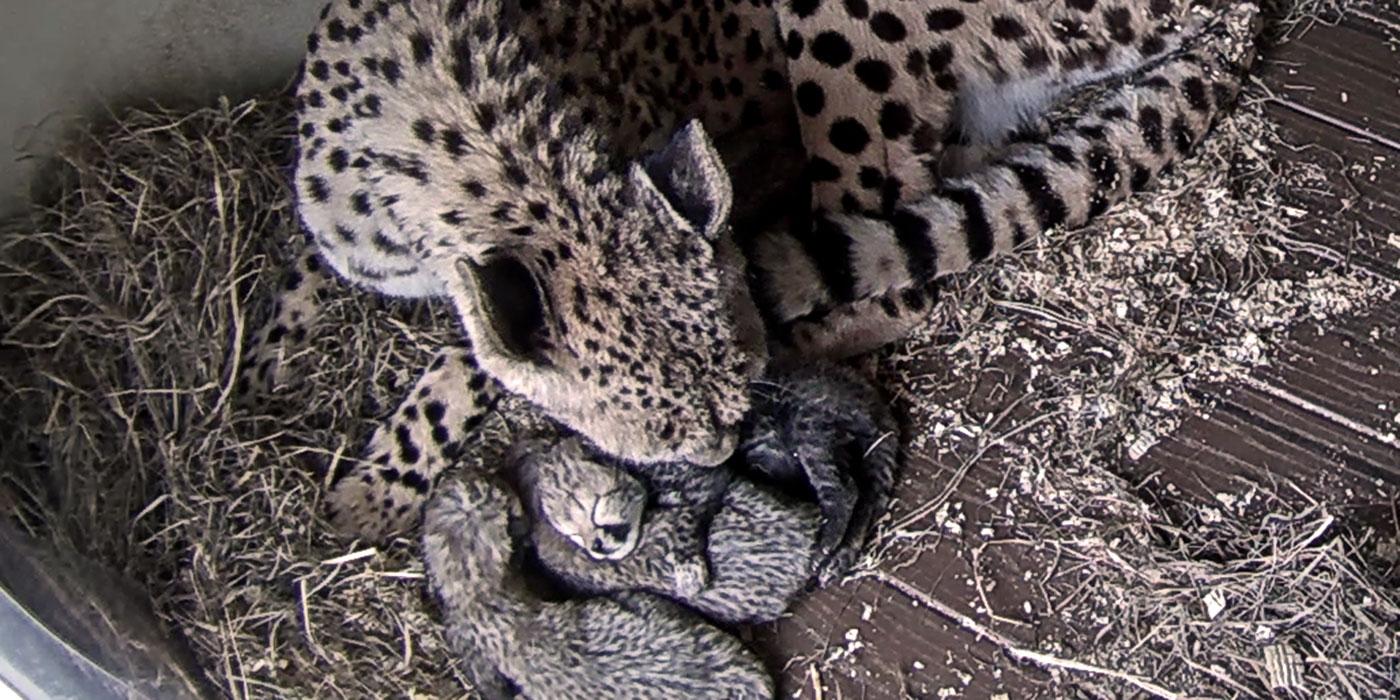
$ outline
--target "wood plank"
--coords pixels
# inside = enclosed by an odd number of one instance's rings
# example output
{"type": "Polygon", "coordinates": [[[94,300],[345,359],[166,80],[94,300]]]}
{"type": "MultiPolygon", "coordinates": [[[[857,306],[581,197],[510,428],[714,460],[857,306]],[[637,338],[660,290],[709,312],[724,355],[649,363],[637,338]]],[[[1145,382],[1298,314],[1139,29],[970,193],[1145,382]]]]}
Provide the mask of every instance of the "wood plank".
{"type": "MultiPolygon", "coordinates": [[[[1195,416],[1124,471],[1162,499],[1214,503],[1218,493],[1238,493],[1241,478],[1280,489],[1286,480],[1341,500],[1342,515],[1394,529],[1393,510],[1400,499],[1400,451],[1390,435],[1400,433],[1400,311],[1391,304],[1332,328],[1299,327],[1271,355],[1274,363],[1255,372],[1245,385],[1196,387],[1198,397],[1218,404],[1210,417],[1195,416]]],[[[1268,58],[1261,74],[1282,100],[1268,108],[1298,152],[1287,155],[1293,163],[1314,165],[1333,185],[1329,192],[1302,181],[1290,187],[1288,200],[1308,213],[1296,228],[1298,261],[1288,274],[1309,275],[1308,250],[1390,279],[1400,279],[1400,248],[1389,236],[1400,231],[1400,154],[1386,140],[1400,138],[1399,6],[1363,1],[1355,6],[1381,21],[1354,13],[1338,26],[1319,26],[1268,58]]],[[[777,664],[792,661],[782,675],[784,697],[867,698],[940,697],[940,691],[963,697],[1057,697],[1046,673],[1011,662],[999,649],[892,587],[869,579],[812,595],[783,620],[758,631],[759,641],[777,664]]],[[[975,568],[970,558],[984,540],[976,531],[994,521],[987,493],[1003,484],[1011,464],[996,447],[982,451],[989,437],[960,440],[951,435],[934,445],[912,448],[891,515],[896,521],[922,515],[911,527],[935,530],[919,547],[900,550],[880,570],[908,588],[985,622],[987,609],[1019,622],[993,625],[997,631],[1029,646],[1067,622],[1035,618],[1037,598],[1023,576],[1048,565],[1010,546],[984,550],[975,568]],[[961,531],[942,530],[928,507],[946,501],[964,509],[961,531]]],[[[1028,369],[1009,360],[991,363],[979,377],[950,378],[936,365],[926,368],[940,391],[964,392],[970,412],[983,417],[1007,411],[1005,430],[1036,418],[1016,401],[1026,390],[1028,369]]],[[[927,433],[929,419],[913,415],[909,434],[927,433]]],[[[1016,333],[1036,334],[1031,323],[1016,333]]],[[[887,384],[897,394],[911,387],[887,384]]],[[[910,402],[896,403],[909,416],[910,402]]]]}
{"type": "Polygon", "coordinates": [[[1395,3],[1372,0],[1353,0],[1342,22],[1334,25],[1315,23],[1296,40],[1283,44],[1268,57],[1268,65],[1283,68],[1280,72],[1266,74],[1281,96],[1314,113],[1358,131],[1369,132],[1388,143],[1393,152],[1400,151],[1400,113],[1386,107],[1400,100],[1400,12],[1395,3]]]}

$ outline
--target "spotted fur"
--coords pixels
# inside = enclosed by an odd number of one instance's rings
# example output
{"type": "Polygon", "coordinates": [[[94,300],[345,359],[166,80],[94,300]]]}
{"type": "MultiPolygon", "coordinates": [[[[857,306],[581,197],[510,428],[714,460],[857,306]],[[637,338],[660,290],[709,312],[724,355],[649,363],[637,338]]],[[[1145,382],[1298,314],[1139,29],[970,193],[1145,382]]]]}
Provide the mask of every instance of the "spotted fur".
{"type": "Polygon", "coordinates": [[[478,692],[489,699],[519,697],[547,700],[558,698],[729,698],[735,700],[759,700],[773,697],[772,679],[752,653],[742,647],[737,640],[669,602],[641,592],[552,603],[533,596],[516,557],[529,521],[511,489],[490,476],[470,473],[445,484],[426,509],[423,548],[429,585],[443,608],[447,635],[478,692]]]}
{"type": "MultiPolygon", "coordinates": [[[[556,0],[336,0],[310,41],[300,93],[301,127],[297,181],[301,212],[325,259],[340,275],[387,294],[447,296],[459,311],[480,370],[614,455],[642,462],[677,460],[713,465],[730,453],[749,400],[745,383],[760,370],[768,350],[784,362],[855,354],[896,339],[937,299],[937,280],[1054,228],[1078,226],[1143,186],[1189,151],[1233,98],[1251,58],[1257,11],[1249,3],[1187,17],[1185,0],[917,2],[826,0],[605,3],[556,0]],[[806,189],[775,199],[791,225],[728,232],[733,191],[713,135],[722,143],[801,141],[807,147],[806,189]],[[1037,121],[1041,107],[1064,99],[1063,90],[1114,74],[1114,90],[1072,100],[1073,110],[1037,121]],[[946,143],[983,148],[989,155],[949,168],[946,143]],[[869,138],[852,138],[832,131],[852,119],[869,138]],[[813,110],[807,83],[826,92],[820,110],[813,110]],[[760,139],[744,129],[759,126],[779,135],[760,139]],[[888,117],[906,106],[910,123],[888,117]]],[[[337,481],[335,500],[353,523],[412,524],[420,499],[380,498],[384,471],[431,484],[447,460],[405,461],[397,427],[337,481]]],[[[747,163],[729,162],[736,182],[755,178],[740,167],[775,168],[760,155],[747,163]]],[[[434,395],[470,402],[473,392],[447,385],[434,395]]]]}
{"type": "MultiPolygon", "coordinates": [[[[758,623],[778,618],[811,583],[818,558],[817,541],[822,519],[815,504],[793,498],[731,474],[727,468],[700,470],[684,465],[651,467],[675,471],[670,490],[653,493],[656,498],[678,497],[690,502],[699,493],[711,493],[698,501],[666,506],[655,504],[646,510],[637,547],[624,558],[597,559],[543,519],[536,519],[531,535],[538,557],[546,569],[574,591],[595,594],[625,591],[646,591],[668,597],[716,621],[731,623],[758,623]]],[[[578,486],[576,493],[590,493],[588,473],[613,473],[616,478],[627,476],[623,468],[598,455],[582,472],[575,460],[558,458],[554,445],[531,443],[522,467],[534,480],[543,475],[578,486]]],[[[559,506],[558,500],[569,498],[570,491],[537,492],[525,490],[526,501],[537,513],[559,506]]]]}
{"type": "Polygon", "coordinates": [[[853,566],[891,493],[898,456],[898,430],[875,389],[847,371],[827,366],[774,376],[757,383],[754,414],[745,426],[739,450],[728,465],[712,470],[684,464],[623,465],[590,451],[574,438],[556,442],[531,441],[519,446],[512,464],[528,508],[536,515],[532,538],[542,564],[574,589],[594,593],[641,589],[670,597],[714,619],[736,624],[775,620],[802,592],[835,582],[853,566]],[[608,538],[601,528],[585,527],[581,539],[575,518],[568,529],[557,527],[552,512],[631,511],[639,493],[650,493],[645,514],[637,510],[628,532],[641,535],[625,556],[600,556],[589,546],[595,537],[608,538]]]}

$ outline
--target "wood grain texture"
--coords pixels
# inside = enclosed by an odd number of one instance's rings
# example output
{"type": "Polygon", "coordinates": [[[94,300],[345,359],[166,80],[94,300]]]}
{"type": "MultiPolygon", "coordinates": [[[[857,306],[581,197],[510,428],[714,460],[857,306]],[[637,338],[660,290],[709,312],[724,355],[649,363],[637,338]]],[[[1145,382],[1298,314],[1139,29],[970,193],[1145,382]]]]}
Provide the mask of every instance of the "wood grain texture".
{"type": "MultiPolygon", "coordinates": [[[[1188,418],[1181,428],[1124,469],[1162,498],[1212,502],[1218,493],[1239,491],[1242,478],[1284,491],[1296,485],[1298,498],[1318,494],[1342,505],[1353,524],[1395,533],[1400,474],[1400,313],[1395,300],[1368,314],[1339,324],[1303,324],[1271,352],[1272,362],[1238,385],[1195,388],[1199,398],[1216,406],[1210,414],[1188,418]]],[[[1278,99],[1269,109],[1296,150],[1285,158],[1321,166],[1339,196],[1302,184],[1289,191],[1289,202],[1308,212],[1292,233],[1301,241],[1369,273],[1400,280],[1400,142],[1400,4],[1362,0],[1340,25],[1317,25],[1267,56],[1260,75],[1278,99]]],[[[987,698],[1004,692],[1013,698],[1055,697],[1042,670],[1014,664],[992,644],[887,586],[869,579],[812,595],[782,621],[757,631],[759,644],[782,669],[784,698],[932,698],[955,691],[954,697],[987,698]]],[[[944,533],[898,566],[881,569],[960,611],[988,619],[983,607],[1028,624],[999,624],[995,629],[1030,647],[1055,621],[1036,618],[1035,595],[1024,574],[1046,564],[1007,546],[989,550],[975,571],[967,553],[977,548],[971,537],[944,533]]],[[[949,502],[961,503],[969,523],[990,522],[986,491],[1001,484],[1009,466],[995,448],[968,462],[976,451],[964,447],[941,455],[911,453],[900,484],[895,519],[949,489],[949,502]]],[[[1014,405],[1014,389],[1025,381],[1026,368],[1008,364],[970,382],[979,409],[993,413],[1014,405]]],[[[1007,420],[1012,424],[1033,418],[1013,409],[1007,420]]]]}

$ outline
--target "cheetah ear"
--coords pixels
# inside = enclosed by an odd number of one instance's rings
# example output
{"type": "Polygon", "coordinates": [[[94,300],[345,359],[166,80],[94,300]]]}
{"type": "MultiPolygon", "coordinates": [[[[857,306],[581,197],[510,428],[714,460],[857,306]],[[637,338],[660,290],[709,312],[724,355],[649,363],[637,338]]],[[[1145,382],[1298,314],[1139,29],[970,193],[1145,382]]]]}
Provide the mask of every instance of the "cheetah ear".
{"type": "Polygon", "coordinates": [[[668,144],[646,158],[639,168],[634,168],[632,175],[644,191],[650,190],[660,195],[672,211],[696,230],[712,240],[727,225],[732,201],[731,182],[726,169],[699,120],[692,120],[676,133],[668,144]]]}
{"type": "Polygon", "coordinates": [[[511,359],[544,366],[552,364],[547,351],[553,349],[549,299],[538,278],[521,259],[508,253],[493,252],[479,261],[464,258],[457,261],[457,269],[474,303],[479,320],[474,339],[483,351],[500,353],[511,359]]]}

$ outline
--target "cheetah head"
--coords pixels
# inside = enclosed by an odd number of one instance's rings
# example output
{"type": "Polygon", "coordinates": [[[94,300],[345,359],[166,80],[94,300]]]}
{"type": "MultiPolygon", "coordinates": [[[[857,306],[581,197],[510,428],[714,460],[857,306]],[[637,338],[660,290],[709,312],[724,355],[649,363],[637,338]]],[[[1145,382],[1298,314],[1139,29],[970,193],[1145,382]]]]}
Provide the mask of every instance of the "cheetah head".
{"type": "Polygon", "coordinates": [[[554,444],[526,443],[517,448],[514,463],[534,517],[546,523],[595,559],[616,560],[627,557],[635,548],[641,535],[642,519],[647,497],[646,489],[639,481],[621,469],[600,462],[590,457],[577,439],[565,439],[554,444]]]}
{"type": "Polygon", "coordinates": [[[767,362],[761,330],[729,232],[730,182],[719,157],[700,125],[692,122],[659,151],[631,165],[625,176],[591,184],[573,183],[583,196],[562,196],[549,208],[556,217],[548,232],[493,246],[470,259],[461,259],[449,288],[483,367],[509,389],[525,397],[611,455],[635,462],[682,461],[700,465],[719,465],[735,450],[739,425],[749,406],[747,384],[767,362]]]}

